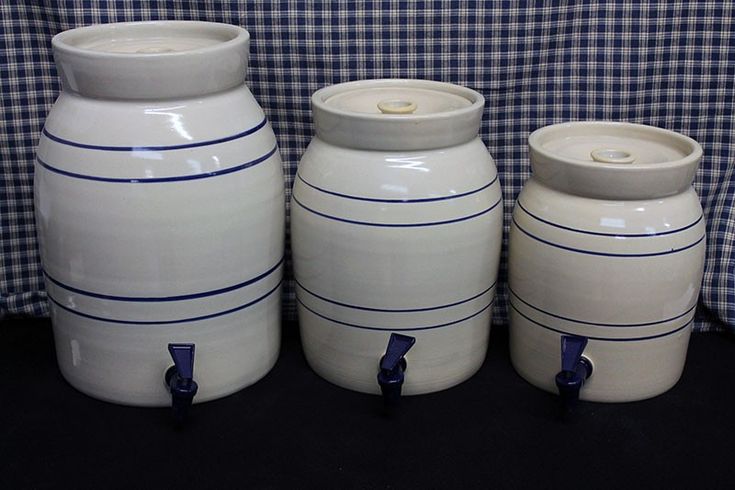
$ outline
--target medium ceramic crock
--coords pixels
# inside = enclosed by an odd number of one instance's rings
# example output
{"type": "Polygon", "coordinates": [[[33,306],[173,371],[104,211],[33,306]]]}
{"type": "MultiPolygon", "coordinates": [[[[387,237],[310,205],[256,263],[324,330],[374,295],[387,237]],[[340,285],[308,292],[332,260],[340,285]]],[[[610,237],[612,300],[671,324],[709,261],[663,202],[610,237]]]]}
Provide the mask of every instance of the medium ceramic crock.
{"type": "Polygon", "coordinates": [[[536,131],[528,137],[533,175],[526,183],[515,206],[510,235],[509,266],[511,312],[510,343],[512,362],[518,372],[534,385],[553,392],[564,390],[556,382],[557,374],[571,378],[578,369],[586,379],[580,393],[581,399],[610,402],[632,401],[655,396],[671,388],[680,378],[684,365],[693,317],[702,278],[705,249],[705,225],[698,197],[691,186],[703,149],[692,139],[670,131],[637,124],[605,122],[576,122],[549,126],[536,131]]]}
{"type": "Polygon", "coordinates": [[[418,80],[370,80],[333,85],[316,92],[311,99],[317,134],[301,160],[293,190],[291,228],[301,336],[307,360],[317,373],[337,385],[368,393],[381,392],[376,378],[392,332],[416,339],[406,357],[404,394],[420,394],[450,387],[470,377],[482,365],[487,347],[502,235],[501,189],[493,161],[478,134],[485,99],[477,92],[451,84],[418,80]]]}
{"type": "Polygon", "coordinates": [[[173,364],[167,348],[171,343],[195,344],[194,377],[200,388],[194,401],[204,401],[229,394],[258,380],[270,370],[277,358],[280,336],[280,294],[284,231],[284,195],[282,169],[275,138],[263,112],[244,83],[250,37],[244,29],[226,24],[175,21],[99,25],[66,31],[53,38],[53,48],[63,90],[46,121],[38,149],[35,179],[36,217],[60,369],[65,378],[78,389],[97,398],[126,404],[156,406],[172,403],[163,373],[173,364]]]}

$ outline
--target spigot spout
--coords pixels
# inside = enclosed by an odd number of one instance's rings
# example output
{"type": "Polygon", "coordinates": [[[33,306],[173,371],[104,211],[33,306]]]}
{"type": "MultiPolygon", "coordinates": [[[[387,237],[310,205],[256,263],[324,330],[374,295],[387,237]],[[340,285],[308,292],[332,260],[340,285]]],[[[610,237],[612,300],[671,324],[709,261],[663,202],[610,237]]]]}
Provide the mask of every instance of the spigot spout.
{"type": "Polygon", "coordinates": [[[407,366],[405,355],[415,343],[416,339],[413,337],[400,334],[392,333],[389,340],[385,355],[381,359],[377,379],[380,386],[386,408],[392,408],[397,406],[400,400],[403,384],[405,380],[405,373],[407,366]]]}
{"type": "Polygon", "coordinates": [[[175,364],[166,371],[165,379],[170,391],[172,399],[172,411],[174,419],[177,424],[184,424],[188,413],[198,389],[198,385],[193,379],[193,372],[195,344],[168,344],[168,350],[175,364]]]}
{"type": "Polygon", "coordinates": [[[582,355],[588,342],[587,337],[569,336],[561,336],[561,360],[562,370],[555,376],[555,381],[562,403],[562,415],[565,417],[572,415],[580,397],[580,392],[585,382],[592,374],[592,365],[591,361],[582,355]]]}

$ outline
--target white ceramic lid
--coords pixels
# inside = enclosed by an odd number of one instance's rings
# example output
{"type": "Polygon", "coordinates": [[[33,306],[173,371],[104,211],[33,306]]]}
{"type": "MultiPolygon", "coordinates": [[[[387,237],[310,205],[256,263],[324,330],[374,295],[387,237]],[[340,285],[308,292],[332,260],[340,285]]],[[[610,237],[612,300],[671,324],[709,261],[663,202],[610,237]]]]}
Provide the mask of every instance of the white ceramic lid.
{"type": "Polygon", "coordinates": [[[484,97],[476,91],[453,84],[424,80],[383,79],[351,82],[329,86],[314,93],[312,97],[312,107],[317,136],[321,139],[335,145],[352,148],[370,150],[419,150],[454,146],[474,139],[478,135],[484,104],[484,97]]]}
{"type": "Polygon", "coordinates": [[[64,90],[79,93],[88,97],[122,99],[161,99],[191,97],[226,90],[244,83],[248,59],[249,35],[245,29],[233,25],[193,21],[154,21],[95,25],[69,30],[54,36],[51,43],[64,90]]]}
{"type": "Polygon", "coordinates": [[[534,176],[547,184],[564,192],[591,197],[610,199],[643,199],[663,197],[682,192],[691,185],[703,153],[701,146],[693,139],[672,131],[645,125],[621,122],[584,121],[558,124],[544,127],[533,132],[529,137],[530,157],[534,176]]]}

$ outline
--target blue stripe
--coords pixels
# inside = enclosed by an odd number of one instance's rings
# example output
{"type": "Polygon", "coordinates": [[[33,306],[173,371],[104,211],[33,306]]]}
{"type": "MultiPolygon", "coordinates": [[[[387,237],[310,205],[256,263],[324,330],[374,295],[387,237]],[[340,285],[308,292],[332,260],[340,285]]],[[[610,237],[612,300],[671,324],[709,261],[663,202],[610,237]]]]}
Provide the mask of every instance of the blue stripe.
{"type": "Polygon", "coordinates": [[[551,331],[565,335],[573,335],[579,337],[584,337],[591,340],[615,342],[627,342],[651,340],[671,335],[678,332],[691,325],[692,321],[690,321],[682,326],[677,328],[674,330],[661,334],[643,337],[621,338],[607,338],[582,335],[576,333],[572,333],[557,329],[540,323],[532,319],[520,312],[512,302],[510,301],[511,308],[523,317],[532,323],[551,331]]]}
{"type": "Polygon", "coordinates": [[[133,179],[127,178],[112,178],[86,175],[71,172],[59,169],[48,164],[37,157],[37,162],[46,169],[59,174],[69,177],[87,180],[112,183],[132,183],[137,184],[158,183],[188,181],[202,179],[219,176],[236,172],[249,168],[264,162],[276,153],[277,149],[277,145],[266,154],[256,159],[230,168],[200,174],[155,178],[137,178],[133,179]]]}
{"type": "Polygon", "coordinates": [[[497,281],[485,290],[482,292],[470,298],[453,303],[439,306],[410,309],[386,309],[358,306],[340,302],[326,298],[315,293],[306,288],[296,279],[296,284],[305,291],[311,295],[324,301],[330,303],[340,306],[359,310],[375,312],[390,313],[409,313],[429,311],[447,308],[463,304],[478,298],[491,290],[495,286],[497,281]]]}
{"type": "Polygon", "coordinates": [[[578,229],[569,227],[543,219],[528,211],[519,200],[517,203],[521,210],[533,218],[548,225],[569,231],[597,236],[601,236],[625,238],[635,238],[660,236],[672,234],[687,230],[693,227],[703,220],[703,214],[694,222],[681,228],[660,232],[653,232],[637,234],[604,233],[578,229]]]}
{"type": "Polygon", "coordinates": [[[428,326],[405,328],[376,327],[359,325],[340,321],[330,318],[319,313],[310,308],[301,301],[297,295],[296,299],[305,309],[317,316],[328,321],[345,326],[355,328],[374,331],[386,331],[393,332],[416,331],[436,329],[451,326],[471,319],[479,315],[492,306],[494,300],[480,310],[467,317],[455,321],[442,324],[428,326]]]}
{"type": "Polygon", "coordinates": [[[292,194],[292,200],[304,209],[312,213],[325,218],[347,223],[352,224],[369,226],[398,228],[434,226],[439,225],[450,224],[472,219],[488,213],[502,202],[502,197],[494,204],[490,207],[478,213],[450,220],[434,222],[416,223],[380,223],[356,221],[329,215],[319,212],[305,206],[292,194]]]}
{"type": "Polygon", "coordinates": [[[106,151],[130,152],[153,151],[164,151],[194,148],[218,144],[242,138],[252,134],[263,128],[267,123],[265,117],[260,123],[253,127],[242,132],[229,136],[217,139],[198,142],[175,145],[149,146],[113,146],[97,145],[75,142],[61,138],[52,134],[44,127],[41,133],[53,141],[65,145],[84,149],[106,151]]]}
{"type": "Polygon", "coordinates": [[[695,242],[678,249],[674,249],[660,252],[656,252],[637,254],[619,254],[604,252],[586,250],[569,247],[548,241],[538,237],[530,233],[521,227],[513,217],[512,221],[515,226],[523,233],[536,240],[547,245],[573,252],[598,256],[617,257],[631,258],[667,255],[681,252],[696,246],[705,239],[705,234],[695,242]]]}
{"type": "Polygon", "coordinates": [[[681,318],[689,314],[696,308],[696,304],[683,313],[673,317],[658,321],[643,323],[628,324],[614,323],[600,323],[584,321],[558,315],[539,308],[531,304],[522,298],[509,287],[508,288],[513,296],[529,307],[546,315],[563,320],[587,325],[605,327],[619,327],[623,328],[628,327],[642,327],[665,323],[681,318]]]}
{"type": "Polygon", "coordinates": [[[239,289],[253,284],[263,279],[271,274],[280,267],[284,260],[282,257],[281,260],[267,271],[255,277],[243,282],[223,288],[197,293],[174,296],[146,297],[139,297],[117,296],[87,291],[73,287],[63,283],[52,277],[44,270],[43,273],[51,282],[69,291],[82,295],[100,299],[116,301],[133,302],[164,302],[189,300],[207,297],[221,294],[239,289]]]}
{"type": "Polygon", "coordinates": [[[314,185],[308,182],[297,172],[297,178],[310,187],[320,192],[339,197],[349,199],[361,201],[385,203],[421,203],[448,200],[464,197],[481,192],[495,183],[498,179],[497,172],[494,179],[481,187],[464,193],[452,195],[428,198],[406,199],[389,199],[371,198],[344,194],[328,190],[314,185]]]}
{"type": "Polygon", "coordinates": [[[62,309],[82,317],[94,320],[117,324],[142,325],[164,325],[177,324],[205,320],[233,313],[255,305],[269,296],[281,287],[282,279],[274,288],[264,295],[246,304],[224,311],[207,315],[177,320],[151,321],[133,321],[105,318],[92,315],[74,310],[62,304],[48,294],[48,298],[55,304],[62,309]]]}

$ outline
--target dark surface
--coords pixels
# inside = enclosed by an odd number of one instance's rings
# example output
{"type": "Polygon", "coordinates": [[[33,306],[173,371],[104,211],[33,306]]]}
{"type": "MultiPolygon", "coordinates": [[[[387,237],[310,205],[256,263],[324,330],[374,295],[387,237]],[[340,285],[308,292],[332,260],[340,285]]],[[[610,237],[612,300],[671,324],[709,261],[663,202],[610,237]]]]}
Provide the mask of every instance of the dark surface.
{"type": "Polygon", "coordinates": [[[509,362],[505,329],[495,327],[487,360],[478,374],[462,385],[440,393],[403,399],[399,412],[391,418],[382,416],[380,398],[345,391],[322,380],[309,369],[300,351],[296,325],[286,325],[281,357],[273,371],[261,382],[225,399],[195,406],[185,429],[173,429],[169,410],[130,408],[100,402],[79,393],[63,380],[56,366],[50,325],[44,320],[7,320],[0,328],[0,488],[148,488],[152,487],[253,488],[527,488],[532,487],[599,488],[735,488],[735,341],[718,334],[694,334],[683,379],[670,392],[649,401],[617,405],[582,404],[579,418],[572,423],[557,420],[557,398],[528,385],[513,370],[509,362]]]}

